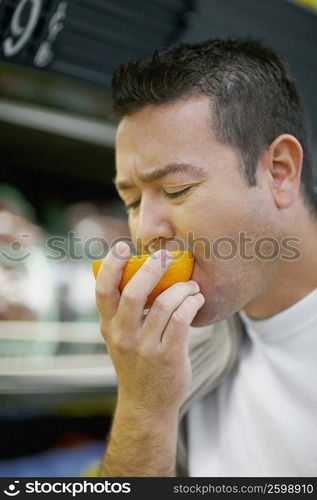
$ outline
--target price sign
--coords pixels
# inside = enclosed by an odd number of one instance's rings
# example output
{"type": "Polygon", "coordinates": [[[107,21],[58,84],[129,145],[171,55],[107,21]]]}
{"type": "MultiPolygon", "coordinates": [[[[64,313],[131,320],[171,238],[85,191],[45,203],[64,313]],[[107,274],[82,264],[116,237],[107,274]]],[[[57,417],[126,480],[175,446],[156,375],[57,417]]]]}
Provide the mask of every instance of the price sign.
{"type": "Polygon", "coordinates": [[[31,64],[37,67],[44,67],[49,65],[54,59],[54,45],[59,33],[63,30],[67,12],[68,2],[63,0],[58,1],[38,0],[20,0],[16,1],[8,0],[2,0],[0,3],[0,14],[2,33],[1,48],[2,54],[5,59],[18,61],[31,64]]]}
{"type": "Polygon", "coordinates": [[[55,0],[0,0],[0,58],[10,63],[35,67],[53,73],[65,75],[110,89],[112,71],[124,59],[148,57],[156,49],[171,43],[179,36],[184,28],[191,2],[187,0],[157,0],[153,1],[135,0],[55,0]]]}

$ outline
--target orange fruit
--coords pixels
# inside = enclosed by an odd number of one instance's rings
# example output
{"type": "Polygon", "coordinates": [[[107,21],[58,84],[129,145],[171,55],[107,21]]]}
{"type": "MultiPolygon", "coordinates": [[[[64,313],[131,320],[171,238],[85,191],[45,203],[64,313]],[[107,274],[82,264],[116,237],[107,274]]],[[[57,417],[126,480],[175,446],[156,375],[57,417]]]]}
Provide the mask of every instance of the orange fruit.
{"type": "MultiPolygon", "coordinates": [[[[172,251],[173,260],[157,284],[148,296],[145,308],[147,308],[151,306],[158,295],[175,283],[180,281],[184,282],[190,280],[193,271],[194,259],[191,251],[172,251]]],[[[119,285],[120,294],[127,283],[135,273],[149,257],[148,253],[129,257],[123,269],[121,279],[119,285]]],[[[96,279],[102,260],[92,261],[92,267],[95,279],[96,279]]]]}

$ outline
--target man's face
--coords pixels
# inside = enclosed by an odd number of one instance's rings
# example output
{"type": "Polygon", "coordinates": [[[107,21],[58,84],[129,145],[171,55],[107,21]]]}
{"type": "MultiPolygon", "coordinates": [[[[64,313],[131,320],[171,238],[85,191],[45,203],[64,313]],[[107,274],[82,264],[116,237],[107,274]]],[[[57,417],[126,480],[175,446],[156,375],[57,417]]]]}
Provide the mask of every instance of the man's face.
{"type": "Polygon", "coordinates": [[[206,96],[197,96],[167,104],[155,106],[149,105],[129,116],[123,118],[118,127],[116,142],[116,182],[120,196],[128,207],[129,225],[132,239],[138,251],[142,252],[149,242],[153,242],[152,251],[162,247],[172,250],[180,249],[180,242],[194,253],[195,263],[192,278],[197,281],[206,301],[191,325],[199,326],[217,321],[240,309],[264,291],[272,266],[265,260],[243,258],[252,254],[252,243],[246,243],[240,256],[239,233],[246,233],[247,237],[257,238],[264,234],[272,236],[274,208],[265,182],[260,181],[254,188],[248,185],[240,167],[239,158],[232,148],[219,142],[216,138],[212,126],[212,115],[210,102],[206,96]]]}

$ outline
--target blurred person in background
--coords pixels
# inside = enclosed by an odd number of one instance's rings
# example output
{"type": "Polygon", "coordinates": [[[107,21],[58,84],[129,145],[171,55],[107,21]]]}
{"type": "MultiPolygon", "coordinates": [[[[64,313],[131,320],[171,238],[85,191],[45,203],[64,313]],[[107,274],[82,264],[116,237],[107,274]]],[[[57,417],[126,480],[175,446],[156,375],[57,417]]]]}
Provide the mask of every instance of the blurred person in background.
{"type": "Polygon", "coordinates": [[[0,320],[58,320],[58,304],[55,278],[45,254],[45,232],[36,221],[35,215],[31,206],[20,192],[13,186],[0,182],[0,320]]]}
{"type": "Polygon", "coordinates": [[[103,258],[115,240],[127,238],[129,233],[126,214],[122,209],[122,205],[117,202],[111,202],[100,204],[90,201],[81,201],[69,205],[63,213],[63,225],[67,231],[67,258],[59,260],[60,320],[65,321],[93,321],[97,319],[94,295],[94,280],[91,270],[91,261],[103,258]]]}
{"type": "Polygon", "coordinates": [[[96,282],[96,297],[100,318],[100,328],[117,373],[118,397],[112,427],[100,472],[101,476],[172,476],[176,474],[211,477],[266,476],[315,476],[317,469],[317,390],[317,224],[311,156],[305,116],[293,77],[280,56],[260,43],[247,40],[210,40],[200,44],[187,44],[157,52],[149,60],[124,63],[113,75],[114,102],[120,119],[116,139],[116,186],[127,207],[132,238],[172,251],[175,240],[182,239],[189,247],[188,234],[193,232],[198,244],[192,244],[195,260],[192,282],[174,284],[157,297],[147,314],[143,312],[147,297],[164,272],[158,253],[151,256],[119,294],[118,285],[123,267],[129,255],[129,248],[123,242],[105,257],[96,282]],[[228,259],[228,248],[206,259],[204,241],[214,242],[220,238],[237,244],[237,253],[228,259]],[[242,247],[241,234],[245,235],[250,246],[242,247]],[[288,250],[281,245],[290,238],[293,244],[288,250]]]}
{"type": "Polygon", "coordinates": [[[0,320],[54,320],[67,321],[96,320],[96,311],[94,299],[94,280],[91,274],[91,260],[104,257],[106,253],[106,247],[118,238],[125,238],[128,234],[127,220],[120,206],[114,202],[101,205],[87,201],[77,202],[70,205],[58,215],[61,230],[59,234],[49,234],[37,222],[33,207],[14,186],[2,183],[0,187],[0,320]],[[66,228],[66,237],[62,235],[62,227],[66,228]]]}

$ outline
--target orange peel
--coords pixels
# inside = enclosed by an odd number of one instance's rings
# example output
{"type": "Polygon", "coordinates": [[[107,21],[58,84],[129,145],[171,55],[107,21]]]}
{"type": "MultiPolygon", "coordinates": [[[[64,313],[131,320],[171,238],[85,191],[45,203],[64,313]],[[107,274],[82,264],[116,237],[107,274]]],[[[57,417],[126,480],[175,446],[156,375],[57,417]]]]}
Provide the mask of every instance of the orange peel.
{"type": "MultiPolygon", "coordinates": [[[[153,303],[157,296],[174,284],[181,281],[184,282],[190,280],[192,274],[194,262],[193,252],[189,251],[171,251],[170,254],[172,255],[173,259],[171,263],[159,281],[147,297],[145,308],[149,308],[153,303]]],[[[124,267],[123,267],[121,279],[118,287],[120,292],[121,293],[128,282],[149,257],[149,254],[143,254],[129,257],[124,267]]],[[[92,268],[95,279],[97,279],[98,272],[102,262],[102,260],[92,261],[92,268]]]]}

